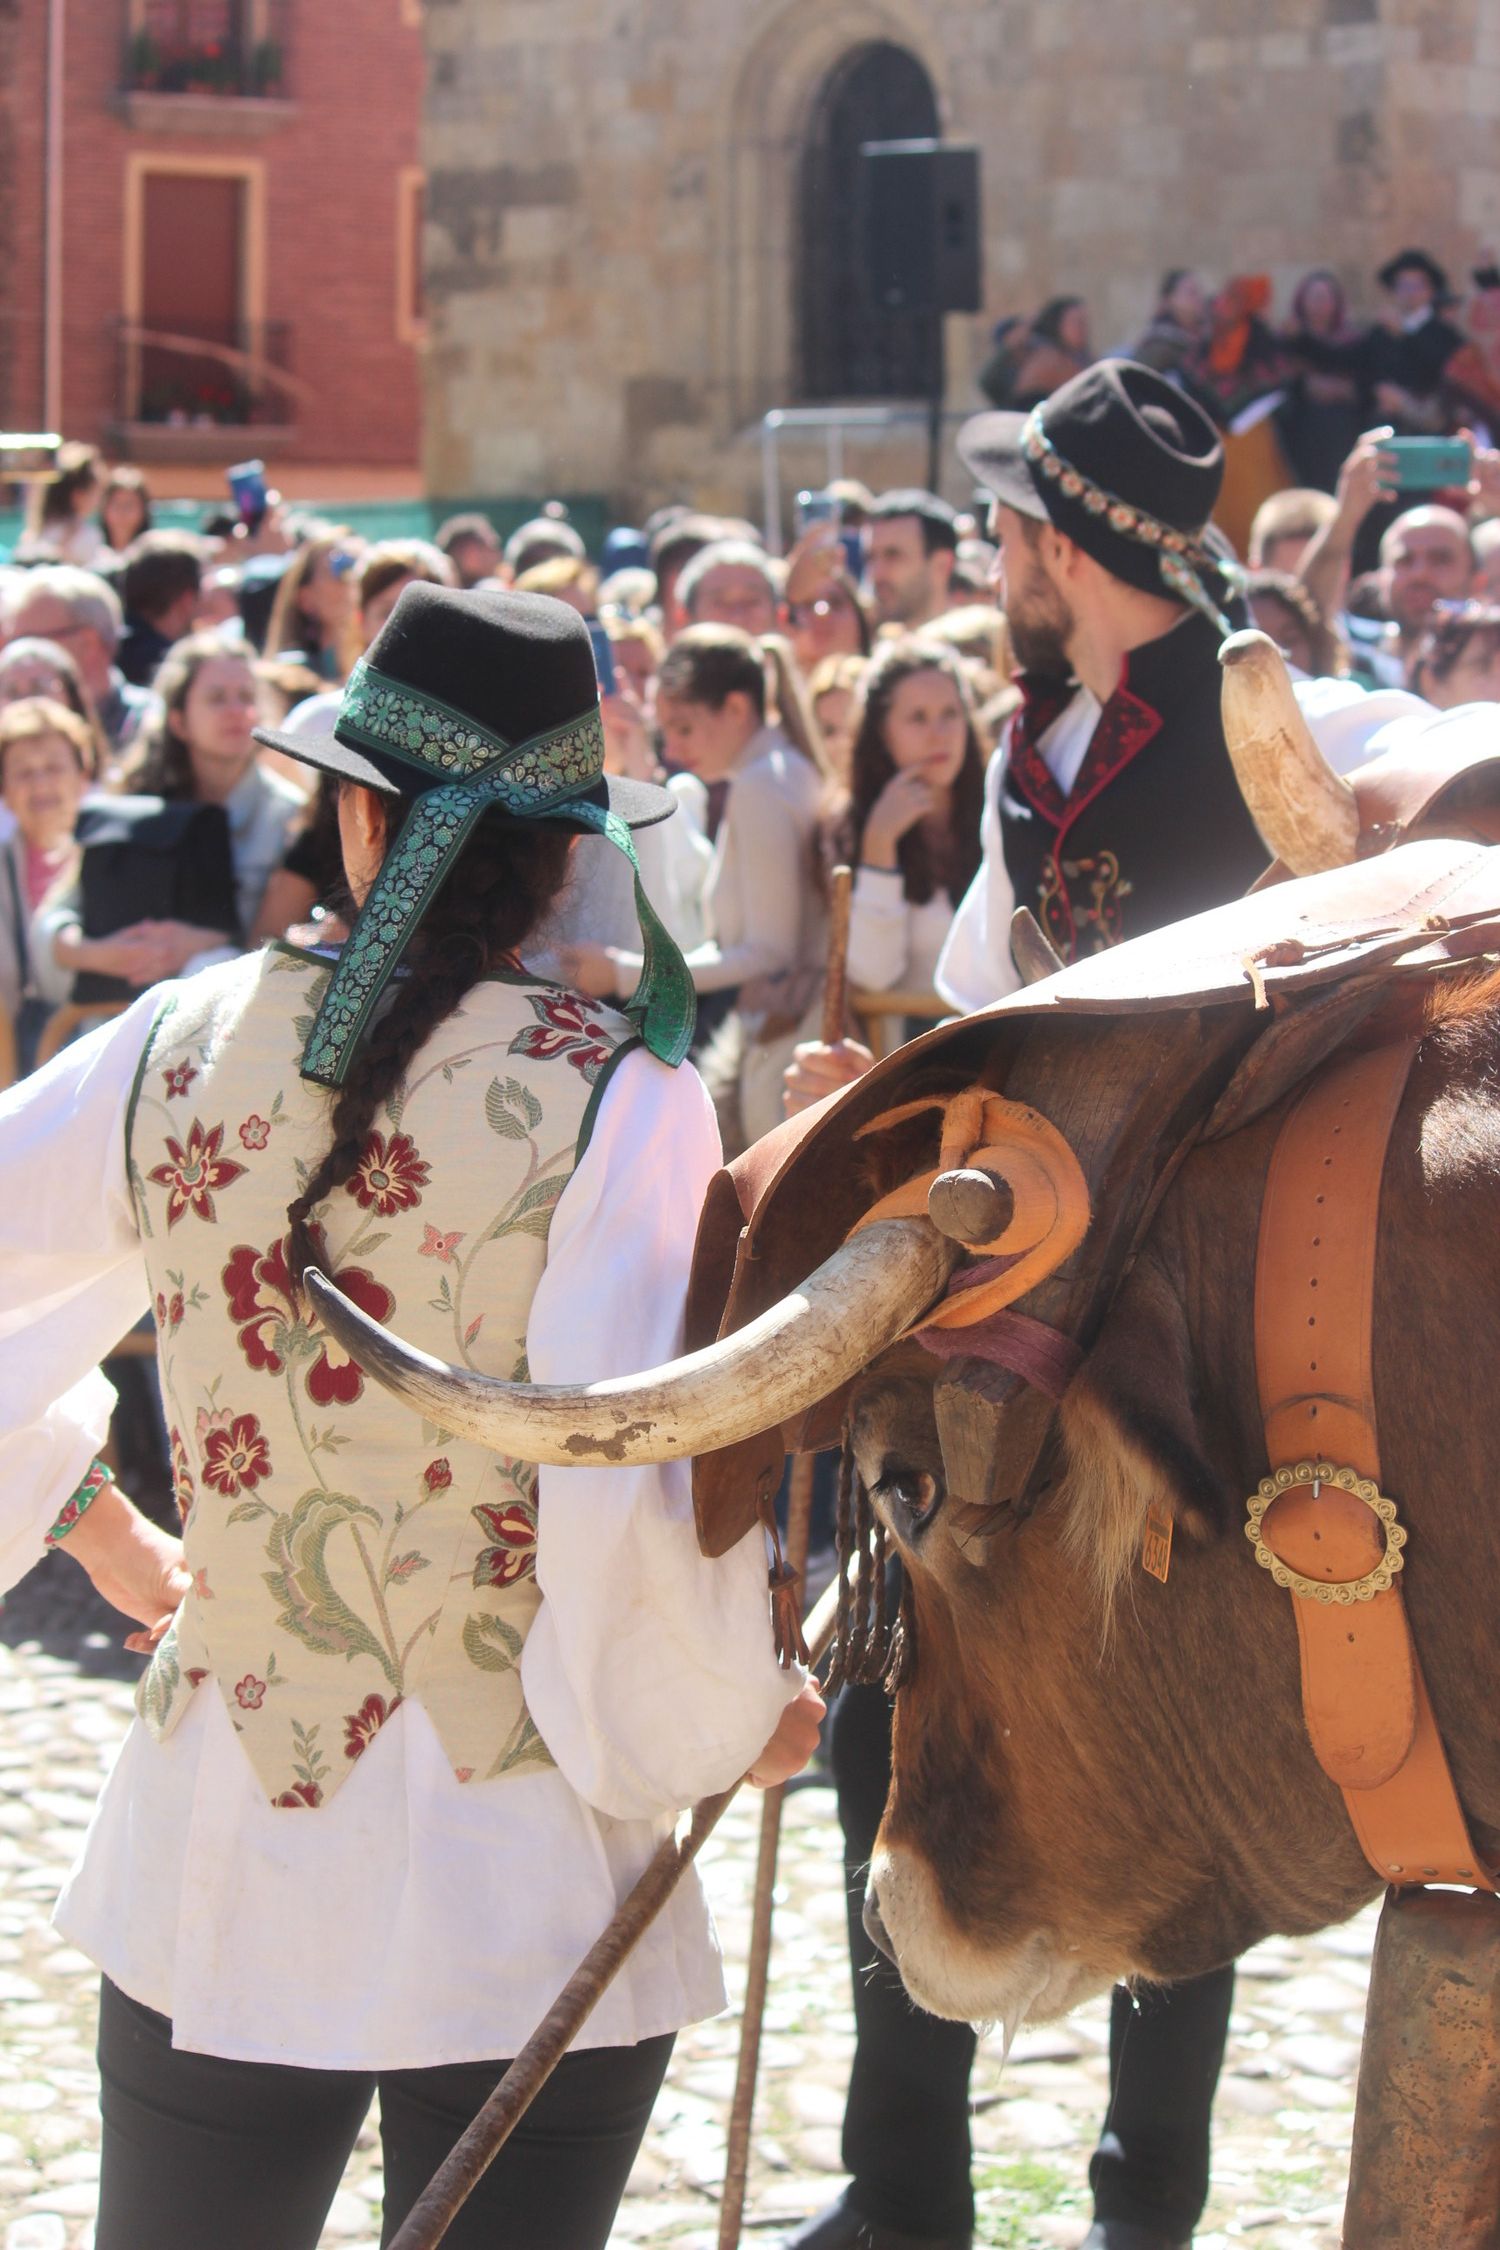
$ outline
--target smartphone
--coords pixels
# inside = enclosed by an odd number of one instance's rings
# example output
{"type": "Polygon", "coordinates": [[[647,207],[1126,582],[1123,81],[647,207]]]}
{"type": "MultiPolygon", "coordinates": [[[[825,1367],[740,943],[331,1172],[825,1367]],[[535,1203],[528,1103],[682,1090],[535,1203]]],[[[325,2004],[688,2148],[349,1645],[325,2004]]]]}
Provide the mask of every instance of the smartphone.
{"type": "Polygon", "coordinates": [[[841,512],[837,499],[826,490],[815,491],[804,489],[798,493],[796,500],[797,518],[799,534],[817,523],[839,524],[841,512]]]}
{"type": "Polygon", "coordinates": [[[1467,486],[1472,473],[1471,449],[1466,439],[1425,436],[1392,437],[1381,441],[1381,451],[1396,458],[1395,487],[1400,492],[1430,491],[1467,486]]]}
{"type": "Polygon", "coordinates": [[[269,497],[264,461],[256,459],[231,467],[226,473],[226,479],[242,521],[251,533],[259,529],[265,515],[269,497]]]}
{"type": "Polygon", "coordinates": [[[8,433],[0,433],[0,481],[34,482],[49,481],[55,476],[57,456],[61,441],[57,435],[49,433],[8,433]]]}
{"type": "Polygon", "coordinates": [[[617,691],[617,681],[610,640],[605,627],[598,619],[589,619],[588,624],[601,696],[613,696],[617,691]]]}

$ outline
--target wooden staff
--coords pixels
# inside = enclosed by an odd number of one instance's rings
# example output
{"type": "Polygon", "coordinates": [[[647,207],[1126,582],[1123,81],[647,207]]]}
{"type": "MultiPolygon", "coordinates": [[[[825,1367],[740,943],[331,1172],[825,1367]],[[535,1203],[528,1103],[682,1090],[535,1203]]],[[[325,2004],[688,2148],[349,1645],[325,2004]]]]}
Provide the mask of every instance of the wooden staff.
{"type": "MultiPolygon", "coordinates": [[[[738,2250],[742,2229],[761,2040],[769,1976],[775,1884],[785,1790],[781,1785],[764,1793],[752,1910],[746,1990],[734,2093],[728,2127],[725,2176],[719,2224],[718,2250],[738,2250]]],[[[822,1020],[822,1042],[833,1045],[845,1036],[847,1004],[847,959],[853,874],[847,865],[839,865],[831,873],[828,949],[822,1020]]],[[[788,1501],[787,1555],[791,1568],[801,1577],[805,1571],[811,1517],[815,1457],[804,1453],[794,1459],[788,1501]]]]}
{"type": "MultiPolygon", "coordinates": [[[[609,1925],[581,1963],[542,2022],[412,2208],[390,2245],[390,2250],[437,2250],[454,2218],[574,2040],[629,1953],[656,1918],[742,1784],[698,1802],[686,1832],[676,1832],[664,1841],[609,1925]]],[[[838,1584],[835,1578],[805,1622],[805,1637],[814,1663],[827,1651],[836,1629],[838,1584]]]]}
{"type": "Polygon", "coordinates": [[[830,879],[830,901],[827,967],[823,1001],[822,1038],[826,1045],[838,1044],[846,1034],[848,985],[847,959],[853,878],[853,870],[845,864],[833,869],[830,879]]]}

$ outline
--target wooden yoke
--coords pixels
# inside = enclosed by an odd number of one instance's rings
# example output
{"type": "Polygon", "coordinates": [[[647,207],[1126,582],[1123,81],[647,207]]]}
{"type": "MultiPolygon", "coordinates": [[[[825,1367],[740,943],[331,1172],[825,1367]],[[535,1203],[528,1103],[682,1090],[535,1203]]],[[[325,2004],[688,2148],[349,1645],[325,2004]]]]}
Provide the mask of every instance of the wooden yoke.
{"type": "Polygon", "coordinates": [[[1263,1567],[1292,1594],[1300,1645],[1304,1715],[1317,1761],[1341,1790],[1362,1850],[1382,1881],[1399,1887],[1437,1881],[1500,1887],[1471,1842],[1430,1705],[1399,1584],[1406,1540],[1393,1503],[1382,1495],[1371,1360],[1378,1207],[1387,1148],[1416,1049],[1405,1040],[1340,1059],[1312,1081],[1286,1119],[1273,1154],[1262,1207],[1255,1287],[1255,1335],[1259,1388],[1272,1473],[1250,1501],[1246,1532],[1263,1567]]]}

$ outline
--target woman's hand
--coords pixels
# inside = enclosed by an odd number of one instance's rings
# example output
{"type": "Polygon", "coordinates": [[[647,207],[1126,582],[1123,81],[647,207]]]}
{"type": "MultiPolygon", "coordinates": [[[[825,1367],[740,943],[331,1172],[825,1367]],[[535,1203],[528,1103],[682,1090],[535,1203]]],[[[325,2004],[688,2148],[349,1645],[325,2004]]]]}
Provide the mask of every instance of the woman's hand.
{"type": "Polygon", "coordinates": [[[786,1782],[806,1766],[817,1747],[822,1719],[826,1714],[826,1705],[815,1681],[808,1680],[797,1697],[786,1706],[772,1736],[749,1769],[747,1779],[756,1787],[767,1788],[786,1782]]]}
{"type": "Polygon", "coordinates": [[[935,808],[936,794],[930,781],[918,768],[899,769],[885,785],[867,817],[861,848],[861,863],[885,871],[895,870],[898,844],[906,834],[935,808]]]}
{"type": "Polygon", "coordinates": [[[787,1117],[795,1116],[818,1101],[850,1085],[872,1068],[875,1059],[871,1050],[855,1040],[846,1040],[830,1045],[819,1042],[801,1043],[793,1049],[793,1060],[783,1073],[783,1106],[787,1117]]]}
{"type": "Polygon", "coordinates": [[[181,1541],[155,1527],[112,1483],[105,1486],[60,1545],[85,1571],[103,1597],[126,1616],[136,1620],[145,1630],[127,1635],[125,1647],[147,1654],[162,1637],[191,1585],[191,1576],[183,1565],[181,1541]]]}
{"type": "Polygon", "coordinates": [[[595,999],[614,999],[619,994],[619,972],[610,950],[594,942],[563,946],[560,950],[564,979],[570,986],[595,999]]]}

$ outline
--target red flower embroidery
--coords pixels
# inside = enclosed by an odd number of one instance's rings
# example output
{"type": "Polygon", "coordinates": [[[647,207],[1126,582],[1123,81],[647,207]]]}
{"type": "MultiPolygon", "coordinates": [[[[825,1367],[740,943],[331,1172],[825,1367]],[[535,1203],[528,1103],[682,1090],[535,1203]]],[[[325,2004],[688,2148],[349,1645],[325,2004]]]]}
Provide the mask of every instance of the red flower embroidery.
{"type": "Polygon", "coordinates": [[[271,1126],[269,1121],[253,1114],[239,1126],[239,1136],[243,1147],[248,1151],[262,1151],[268,1144],[271,1126]]]}
{"type": "Polygon", "coordinates": [[[431,1462],[423,1473],[424,1488],[430,1493],[451,1486],[452,1480],[451,1469],[448,1460],[444,1457],[431,1462]]]}
{"type": "Polygon", "coordinates": [[[255,1710],[261,1708],[268,1683],[248,1673],[235,1685],[234,1692],[237,1703],[242,1709],[255,1710]]]}
{"type": "Polygon", "coordinates": [[[414,1143],[406,1134],[393,1133],[388,1144],[378,1130],[369,1135],[355,1172],[345,1184],[362,1209],[373,1209],[382,1217],[413,1207],[420,1202],[420,1190],[428,1184],[430,1168],[419,1156],[414,1143]]]}
{"type": "Polygon", "coordinates": [[[402,1698],[397,1695],[388,1705],[380,1694],[372,1693],[365,1699],[358,1712],[347,1716],[345,1722],[345,1757],[351,1760],[359,1758],[369,1743],[400,1706],[402,1698]]]}
{"type": "Polygon", "coordinates": [[[185,1312],[184,1298],[180,1291],[175,1291],[169,1301],[163,1293],[158,1292],[155,1299],[155,1315],[158,1328],[170,1332],[182,1323],[185,1312]]]}
{"type": "Polygon", "coordinates": [[[196,1496],[187,1451],[181,1435],[174,1427],[169,1432],[170,1456],[174,1498],[178,1511],[181,1524],[185,1528],[192,1514],[196,1496]]]}
{"type": "Polygon", "coordinates": [[[167,1099],[186,1095],[191,1084],[198,1074],[191,1064],[185,1062],[163,1069],[167,1099]]]}
{"type": "Polygon", "coordinates": [[[437,1259],[446,1264],[454,1262],[454,1252],[464,1237],[462,1232],[444,1233],[429,1224],[424,1224],[424,1239],[417,1254],[437,1259]]]}
{"type": "Polygon", "coordinates": [[[291,1809],[316,1808],[322,1803],[322,1790],[316,1782],[301,1781],[280,1795],[275,1801],[277,1809],[291,1809]]]}
{"type": "Polygon", "coordinates": [[[200,1121],[195,1118],[188,1134],[185,1149],[175,1138],[167,1138],[169,1161],[154,1168],[148,1175],[151,1182],[169,1188],[167,1219],[170,1229],[188,1208],[210,1224],[217,1220],[212,1191],[226,1186],[244,1174],[244,1167],[220,1154],[224,1130],[222,1124],[205,1133],[200,1121]]]}
{"type": "Polygon", "coordinates": [[[469,1782],[473,1776],[474,1769],[470,1767],[461,1767],[454,1769],[455,1777],[461,1784],[469,1782]]]}
{"type": "MultiPolygon", "coordinates": [[[[240,1346],[250,1367],[279,1375],[289,1357],[319,1345],[306,1374],[307,1393],[318,1406],[353,1403],[363,1392],[363,1371],[334,1340],[319,1329],[293,1297],[284,1241],[264,1253],[244,1244],[234,1249],[221,1275],[240,1346]]],[[[341,1268],[332,1275],[340,1289],[376,1321],[388,1321],[395,1307],[394,1295],[362,1268],[341,1268]]],[[[328,1270],[323,1230],[315,1226],[311,1231],[321,1265],[328,1270]]]]}
{"type": "Polygon", "coordinates": [[[555,991],[526,994],[539,1023],[522,1031],[512,1041],[508,1052],[541,1061],[563,1057],[591,1081],[603,1067],[613,1050],[614,1038],[609,1029],[591,1013],[590,1003],[577,994],[555,991]]]}
{"type": "Polygon", "coordinates": [[[195,1688],[210,1676],[207,1668],[193,1667],[188,1669],[185,1676],[191,1688],[195,1688]]]}
{"type": "Polygon", "coordinates": [[[253,1491],[258,1483],[272,1472],[269,1448],[256,1416],[218,1413],[209,1418],[200,1414],[198,1435],[202,1452],[204,1483],[233,1499],[243,1490],[253,1491]]]}
{"type": "Polygon", "coordinates": [[[484,1548],[475,1561],[472,1583],[477,1587],[501,1587],[534,1575],[537,1538],[536,1506],[518,1499],[501,1504],[481,1504],[470,1511],[492,1543],[484,1548]]]}

